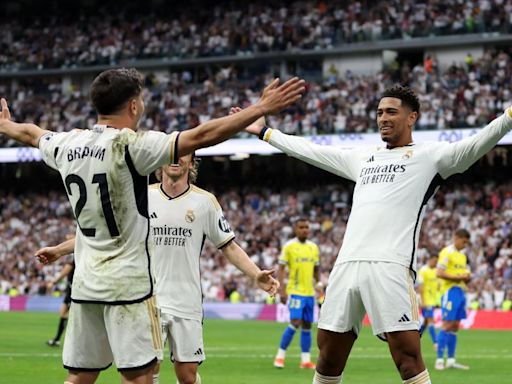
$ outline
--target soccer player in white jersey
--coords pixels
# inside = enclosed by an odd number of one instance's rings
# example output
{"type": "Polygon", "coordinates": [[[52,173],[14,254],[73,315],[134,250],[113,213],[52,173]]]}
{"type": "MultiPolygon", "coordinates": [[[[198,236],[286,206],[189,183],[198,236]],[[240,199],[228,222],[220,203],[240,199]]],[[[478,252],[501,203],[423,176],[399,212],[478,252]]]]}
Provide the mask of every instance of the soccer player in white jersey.
{"type": "MultiPolygon", "coordinates": [[[[150,216],[152,239],[155,248],[153,268],[156,282],[155,288],[158,307],[160,308],[163,333],[163,341],[169,340],[170,355],[174,365],[179,384],[199,384],[201,380],[197,370],[200,363],[205,360],[202,332],[202,292],[201,288],[199,258],[206,237],[221,250],[228,260],[256,283],[258,287],[274,296],[279,286],[279,282],[270,276],[274,271],[260,270],[234,240],[235,236],[224,216],[221,208],[215,196],[193,185],[197,177],[198,161],[190,154],[181,157],[178,164],[167,165],[156,171],[162,183],[151,185],[148,192],[148,211],[150,216]]],[[[36,256],[56,254],[63,255],[73,252],[74,240],[61,243],[54,247],[46,247],[36,251],[36,256]]],[[[154,383],[159,383],[159,365],[155,365],[154,383]]]]}
{"type": "Polygon", "coordinates": [[[75,130],[70,132],[54,133],[34,125],[13,122],[5,99],[1,98],[0,133],[23,143],[39,148],[43,159],[48,165],[60,172],[78,224],[76,235],[75,258],[76,267],[72,289],[72,302],[63,353],[63,363],[68,372],[67,383],[94,383],[101,371],[115,362],[124,383],[146,383],[151,381],[154,364],[162,357],[161,334],[154,296],[154,285],[150,262],[151,258],[148,244],[150,236],[147,200],[147,175],[163,165],[178,161],[179,156],[225,140],[264,114],[278,111],[299,99],[304,83],[295,77],[279,87],[277,78],[265,89],[261,98],[239,119],[236,115],[213,120],[188,131],[168,135],[161,132],[137,131],[138,123],[144,111],[143,76],[134,69],[113,69],[98,74],[91,87],[91,100],[98,113],[98,123],[90,130],[75,130]]]}
{"type": "MultiPolygon", "coordinates": [[[[232,264],[255,282],[257,286],[272,295],[276,293],[280,283],[270,276],[274,271],[261,271],[235,241],[235,235],[229,225],[217,200],[214,195],[193,185],[197,176],[197,161],[191,154],[179,158],[179,164],[162,166],[161,183],[150,186],[148,194],[151,230],[155,247],[154,264],[157,303],[160,308],[164,341],[169,340],[170,355],[179,384],[199,384],[201,380],[198,372],[198,366],[205,358],[202,330],[202,321],[203,317],[199,259],[206,238],[214,244],[232,264]]],[[[158,383],[158,373],[155,373],[154,383],[158,383]]]]}
{"type": "Polygon", "coordinates": [[[414,283],[416,272],[416,251],[421,224],[426,204],[443,181],[453,174],[463,172],[494,147],[512,127],[512,112],[510,108],[475,135],[455,143],[440,142],[413,143],[412,129],[419,116],[419,100],[409,88],[394,86],[382,94],[377,111],[377,121],[381,138],[387,145],[346,150],[330,146],[316,145],[303,138],[287,135],[265,126],[261,119],[247,130],[290,155],[355,182],[352,208],[342,246],[330,276],[325,301],[321,309],[317,338],[320,352],[313,383],[340,383],[346,362],[359,332],[365,312],[369,315],[374,334],[388,341],[392,357],[404,383],[422,384],[431,382],[421,355],[418,314],[414,283]]]}

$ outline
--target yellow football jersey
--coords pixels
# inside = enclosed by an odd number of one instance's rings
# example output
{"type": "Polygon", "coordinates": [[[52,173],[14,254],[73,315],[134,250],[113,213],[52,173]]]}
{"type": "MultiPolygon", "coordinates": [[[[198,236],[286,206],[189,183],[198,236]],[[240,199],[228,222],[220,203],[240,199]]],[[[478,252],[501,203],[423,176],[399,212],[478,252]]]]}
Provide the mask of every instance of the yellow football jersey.
{"type": "Polygon", "coordinates": [[[436,274],[436,268],[430,268],[428,265],[424,265],[419,271],[419,283],[423,285],[422,294],[422,307],[429,307],[437,305],[439,286],[439,281],[436,274]]]}
{"type": "Polygon", "coordinates": [[[316,244],[308,240],[302,244],[296,237],[286,243],[283,247],[279,261],[280,264],[287,265],[289,274],[288,275],[287,293],[290,295],[295,294],[305,296],[314,296],[314,286],[313,282],[314,274],[314,268],[319,265],[319,249],[316,244]]]}
{"type": "MultiPolygon", "coordinates": [[[[466,255],[459,251],[452,245],[446,247],[440,252],[437,267],[443,269],[446,273],[451,275],[460,276],[468,273],[469,269],[467,263],[467,259],[466,255]]],[[[466,283],[461,281],[462,282],[455,282],[440,278],[441,284],[441,293],[443,294],[448,291],[451,287],[455,286],[459,286],[465,289],[466,287],[466,283]]]]}

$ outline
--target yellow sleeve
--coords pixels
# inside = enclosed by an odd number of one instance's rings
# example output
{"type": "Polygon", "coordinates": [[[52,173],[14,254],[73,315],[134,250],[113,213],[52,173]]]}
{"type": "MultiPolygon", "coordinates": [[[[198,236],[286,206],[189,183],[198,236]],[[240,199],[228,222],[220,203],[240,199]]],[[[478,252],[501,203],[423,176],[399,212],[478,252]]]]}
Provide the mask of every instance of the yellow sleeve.
{"type": "Polygon", "coordinates": [[[315,265],[319,265],[320,263],[319,247],[315,244],[314,245],[314,257],[315,265]]]}
{"type": "Polygon", "coordinates": [[[447,248],[445,248],[440,252],[437,265],[437,268],[445,269],[448,267],[449,261],[449,253],[447,248]]]}
{"type": "Polygon", "coordinates": [[[289,263],[289,252],[290,244],[285,244],[282,248],[281,254],[279,258],[279,264],[288,265],[289,263]]]}
{"type": "Polygon", "coordinates": [[[425,272],[424,268],[421,268],[418,273],[418,284],[420,285],[424,284],[425,279],[424,272],[425,272]]]}

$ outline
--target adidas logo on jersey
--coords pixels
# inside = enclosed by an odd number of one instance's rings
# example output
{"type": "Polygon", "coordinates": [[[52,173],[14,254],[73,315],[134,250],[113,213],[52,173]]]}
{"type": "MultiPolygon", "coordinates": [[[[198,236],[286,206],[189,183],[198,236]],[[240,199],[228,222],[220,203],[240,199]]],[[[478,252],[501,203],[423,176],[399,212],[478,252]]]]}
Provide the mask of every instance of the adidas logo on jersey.
{"type": "Polygon", "coordinates": [[[373,155],[366,161],[369,162],[373,162],[374,160],[374,156],[373,155]]]}
{"type": "Polygon", "coordinates": [[[157,217],[156,212],[152,212],[154,213],[151,213],[150,218],[156,219],[157,217]]]}
{"type": "Polygon", "coordinates": [[[409,322],[410,320],[406,314],[405,314],[397,321],[400,322],[409,322]]]}
{"type": "Polygon", "coordinates": [[[203,355],[203,352],[201,348],[199,348],[194,354],[194,356],[201,355],[203,355]]]}

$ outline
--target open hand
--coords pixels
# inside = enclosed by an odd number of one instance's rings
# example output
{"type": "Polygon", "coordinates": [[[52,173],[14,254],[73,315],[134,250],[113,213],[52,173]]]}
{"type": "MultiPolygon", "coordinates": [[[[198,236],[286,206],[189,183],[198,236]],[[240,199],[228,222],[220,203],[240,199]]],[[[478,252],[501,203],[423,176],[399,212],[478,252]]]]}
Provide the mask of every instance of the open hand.
{"type": "Polygon", "coordinates": [[[274,296],[279,288],[280,285],[278,281],[271,276],[275,273],[275,270],[261,270],[256,276],[256,283],[258,287],[268,293],[272,296],[274,296]]]}
{"type": "Polygon", "coordinates": [[[263,91],[261,98],[257,103],[259,105],[263,108],[264,115],[277,113],[301,99],[302,95],[305,91],[305,81],[296,77],[290,79],[283,84],[279,86],[279,78],[274,79],[263,91]]]}

